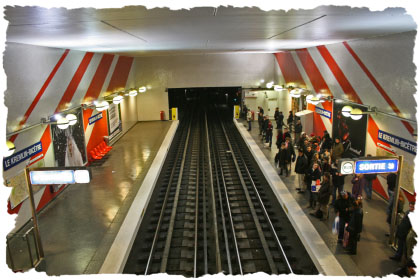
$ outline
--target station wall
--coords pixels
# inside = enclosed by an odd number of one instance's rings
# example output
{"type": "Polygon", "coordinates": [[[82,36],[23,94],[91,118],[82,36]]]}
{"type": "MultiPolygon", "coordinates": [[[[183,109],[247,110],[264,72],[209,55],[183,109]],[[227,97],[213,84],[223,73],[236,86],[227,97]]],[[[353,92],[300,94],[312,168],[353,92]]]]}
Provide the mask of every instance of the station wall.
{"type": "MultiPolygon", "coordinates": [[[[415,66],[413,62],[413,51],[416,32],[412,31],[374,38],[320,46],[311,48],[274,54],[279,66],[281,78],[286,83],[294,83],[301,87],[331,95],[336,98],[376,107],[380,111],[399,116],[415,121],[416,103],[414,98],[415,88],[415,66]]],[[[369,115],[366,137],[366,154],[378,155],[389,154],[403,155],[405,165],[402,172],[413,175],[415,152],[408,152],[400,147],[385,142],[378,139],[378,129],[404,139],[416,143],[417,123],[403,121],[381,114],[376,115],[369,115]]],[[[331,121],[314,112],[314,131],[320,136],[323,130],[327,130],[331,133],[331,121]]],[[[387,199],[387,187],[385,177],[379,176],[374,183],[374,189],[387,199]]],[[[414,200],[414,182],[410,180],[410,184],[405,184],[407,200],[414,200]]],[[[332,102],[326,102],[316,106],[332,112],[332,102]]],[[[310,105],[309,109],[315,112],[315,106],[310,105]]]]}
{"type": "MultiPolygon", "coordinates": [[[[131,57],[42,47],[15,43],[7,43],[4,58],[4,67],[7,78],[7,88],[5,94],[5,105],[8,109],[7,122],[7,133],[38,124],[32,128],[21,133],[16,134],[8,138],[15,144],[17,152],[41,141],[43,151],[6,170],[3,168],[3,178],[7,181],[13,180],[21,185],[25,183],[22,176],[24,168],[28,164],[39,166],[56,166],[55,162],[50,125],[41,123],[41,118],[45,118],[63,110],[79,107],[83,103],[89,103],[107,94],[134,84],[133,77],[134,59],[131,57]]],[[[89,125],[88,118],[100,112],[88,109],[83,111],[83,122],[85,142],[88,151],[102,141],[104,136],[108,136],[108,128],[107,113],[103,111],[103,118],[89,125]]],[[[137,120],[137,105],[134,97],[124,99],[121,105],[123,109],[121,115],[123,131],[128,130],[137,120]]],[[[44,206],[66,186],[51,188],[47,186],[36,192],[35,197],[38,211],[44,206]]],[[[19,213],[17,220],[17,226],[27,221],[30,216],[30,210],[27,200],[17,205],[11,205],[9,200],[8,209],[10,213],[19,213]]],[[[25,194],[25,186],[13,190],[14,194],[23,198],[25,194]]]]}
{"type": "Polygon", "coordinates": [[[188,55],[153,57],[141,57],[135,58],[135,80],[141,85],[147,85],[149,89],[145,94],[140,94],[137,99],[138,103],[138,121],[153,120],[159,120],[161,110],[167,114],[165,116],[168,120],[168,95],[165,89],[169,88],[210,87],[220,87],[241,86],[245,88],[250,87],[255,87],[259,84],[261,79],[265,80],[261,87],[265,87],[265,83],[271,81],[277,82],[278,75],[275,75],[276,68],[275,61],[272,54],[247,54],[240,53],[236,54],[218,54],[188,55]]]}

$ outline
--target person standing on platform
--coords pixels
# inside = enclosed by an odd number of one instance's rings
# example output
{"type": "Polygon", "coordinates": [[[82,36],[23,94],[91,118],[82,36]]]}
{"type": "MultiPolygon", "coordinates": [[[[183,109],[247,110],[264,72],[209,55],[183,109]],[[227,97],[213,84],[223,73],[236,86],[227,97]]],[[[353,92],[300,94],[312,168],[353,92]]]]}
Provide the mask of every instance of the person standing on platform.
{"type": "Polygon", "coordinates": [[[263,123],[264,117],[263,119],[263,114],[259,112],[258,115],[259,132],[259,135],[262,135],[263,127],[263,123]]]}
{"type": "Polygon", "coordinates": [[[350,209],[353,200],[348,192],[344,191],[342,191],[339,195],[338,199],[334,202],[334,207],[336,214],[339,218],[338,242],[340,244],[341,244],[343,240],[345,224],[349,222],[350,218],[350,209]]]}
{"type": "Polygon", "coordinates": [[[277,107],[276,106],[274,114],[274,118],[276,122],[277,127],[276,128],[276,129],[280,128],[278,126],[278,122],[277,122],[279,115],[280,111],[279,113],[279,108],[277,107]]]}
{"type": "Polygon", "coordinates": [[[309,164],[310,168],[312,166],[311,163],[314,153],[312,150],[312,145],[309,144],[305,146],[307,148],[304,151],[304,153],[308,159],[309,164]]]}
{"type": "Polygon", "coordinates": [[[283,174],[283,170],[285,170],[286,176],[287,178],[288,174],[288,170],[287,165],[288,164],[287,157],[287,152],[285,143],[282,143],[279,151],[276,155],[275,158],[275,162],[278,162],[280,170],[279,175],[282,176],[283,174]]]}
{"type": "Polygon", "coordinates": [[[294,135],[295,137],[294,141],[294,145],[298,145],[298,141],[299,142],[302,131],[302,125],[300,120],[297,120],[294,131],[294,135]]]}
{"type": "Polygon", "coordinates": [[[317,195],[317,201],[318,203],[314,211],[309,213],[311,214],[310,215],[316,216],[318,218],[323,221],[327,220],[328,214],[328,204],[330,200],[331,192],[331,186],[330,173],[326,172],[323,174],[323,178],[322,183],[317,195]]]}
{"type": "Polygon", "coordinates": [[[289,111],[289,115],[287,119],[287,126],[289,127],[290,131],[293,123],[294,118],[293,116],[293,112],[291,111],[289,111]]]}
{"type": "Polygon", "coordinates": [[[247,119],[248,108],[247,107],[245,103],[243,106],[243,118],[246,119],[247,119]]]}
{"type": "MultiPolygon", "coordinates": [[[[377,174],[373,174],[375,173],[371,174],[365,174],[364,177],[366,181],[364,187],[364,188],[366,195],[367,199],[370,200],[372,199],[372,187],[373,179],[374,181],[377,177],[377,174]]],[[[372,157],[372,155],[368,154],[367,157],[372,157]]]]}
{"type": "Polygon", "coordinates": [[[338,160],[337,160],[332,164],[331,168],[332,180],[333,187],[332,194],[332,204],[334,205],[336,198],[337,190],[339,195],[343,190],[344,188],[344,185],[345,175],[341,174],[338,169],[338,160]]]}
{"type": "MultiPolygon", "coordinates": [[[[390,233],[384,234],[387,236],[389,236],[391,232],[391,223],[392,215],[394,207],[394,197],[392,193],[392,195],[388,200],[387,215],[387,219],[386,221],[389,225],[390,233]]],[[[405,200],[403,195],[402,192],[399,192],[399,195],[397,207],[397,215],[401,213],[403,213],[403,207],[405,203],[405,200]]]]}
{"type": "Polygon", "coordinates": [[[286,127],[284,127],[283,130],[283,142],[285,142],[286,138],[290,138],[290,139],[292,138],[289,132],[289,129],[286,127]]]}
{"type": "Polygon", "coordinates": [[[295,189],[300,193],[304,193],[306,189],[305,179],[304,181],[306,171],[308,166],[308,160],[304,154],[302,149],[298,149],[298,156],[296,160],[295,171],[298,177],[298,187],[295,189]]]}
{"type": "Polygon", "coordinates": [[[264,109],[260,106],[258,106],[258,108],[259,112],[263,114],[264,116],[264,109]]]}
{"type": "Polygon", "coordinates": [[[279,150],[281,147],[282,142],[283,144],[283,134],[281,129],[277,130],[278,132],[276,141],[276,145],[279,150]]]}
{"type": "Polygon", "coordinates": [[[315,198],[315,196],[311,189],[312,183],[312,181],[320,180],[321,178],[321,172],[318,163],[314,163],[307,173],[307,188],[309,191],[309,204],[307,208],[314,208],[316,203],[315,198]]]}
{"type": "Polygon", "coordinates": [[[269,121],[269,117],[268,116],[264,116],[263,125],[263,138],[262,138],[263,140],[266,139],[266,134],[268,126],[269,121]]]}
{"type": "Polygon", "coordinates": [[[363,174],[355,174],[351,182],[353,184],[352,189],[352,196],[355,200],[358,196],[362,196],[363,189],[366,184],[366,181],[363,174]]]}
{"type": "Polygon", "coordinates": [[[396,173],[389,173],[386,178],[387,182],[388,190],[387,190],[389,197],[393,196],[394,191],[395,189],[397,177],[396,173]]]}
{"type": "Polygon", "coordinates": [[[396,232],[397,244],[397,251],[394,255],[389,258],[396,261],[400,261],[406,250],[406,238],[412,227],[412,226],[409,215],[414,211],[415,207],[415,203],[416,202],[413,201],[409,202],[409,209],[405,214],[401,222],[398,226],[396,232]]]}
{"type": "Polygon", "coordinates": [[[353,205],[353,209],[350,220],[346,229],[349,233],[348,253],[354,256],[357,252],[357,243],[360,239],[360,234],[362,230],[363,219],[362,200],[361,196],[360,196],[354,201],[353,205]]]}
{"type": "Polygon", "coordinates": [[[302,132],[300,135],[300,136],[297,143],[298,148],[303,149],[305,152],[306,150],[306,146],[305,141],[308,141],[307,136],[305,132],[302,132]]]}
{"type": "Polygon", "coordinates": [[[279,112],[279,114],[277,120],[276,119],[277,125],[277,129],[280,129],[281,130],[283,126],[284,122],[283,124],[284,116],[282,112],[279,112]]]}
{"type": "Polygon", "coordinates": [[[328,132],[328,131],[325,130],[322,138],[320,144],[320,152],[323,153],[324,153],[325,150],[330,150],[332,147],[333,141],[330,136],[328,132]]]}
{"type": "Polygon", "coordinates": [[[268,121],[268,123],[266,131],[266,143],[269,143],[269,147],[271,150],[272,142],[273,130],[273,126],[271,121],[268,121]]]}
{"type": "Polygon", "coordinates": [[[252,131],[251,130],[252,114],[250,110],[248,110],[247,115],[248,127],[248,131],[252,131]]]}
{"type": "Polygon", "coordinates": [[[285,140],[285,144],[287,152],[287,157],[288,163],[286,167],[288,170],[290,166],[290,173],[288,172],[290,174],[292,170],[292,166],[291,168],[292,162],[294,162],[296,158],[296,156],[293,145],[292,145],[289,137],[288,136],[285,140]]]}
{"type": "Polygon", "coordinates": [[[336,159],[340,159],[344,151],[344,148],[342,143],[341,142],[339,137],[336,137],[335,139],[335,143],[333,144],[332,149],[331,158],[332,162],[335,162],[336,159]]]}

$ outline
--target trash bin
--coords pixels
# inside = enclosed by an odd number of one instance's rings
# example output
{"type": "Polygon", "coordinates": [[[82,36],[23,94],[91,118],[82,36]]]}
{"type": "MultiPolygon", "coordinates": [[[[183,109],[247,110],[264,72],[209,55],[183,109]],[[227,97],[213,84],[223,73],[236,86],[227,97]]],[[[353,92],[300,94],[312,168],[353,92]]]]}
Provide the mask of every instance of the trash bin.
{"type": "Polygon", "coordinates": [[[161,121],[165,120],[165,116],[164,111],[160,111],[160,120],[163,120],[161,121]]]}

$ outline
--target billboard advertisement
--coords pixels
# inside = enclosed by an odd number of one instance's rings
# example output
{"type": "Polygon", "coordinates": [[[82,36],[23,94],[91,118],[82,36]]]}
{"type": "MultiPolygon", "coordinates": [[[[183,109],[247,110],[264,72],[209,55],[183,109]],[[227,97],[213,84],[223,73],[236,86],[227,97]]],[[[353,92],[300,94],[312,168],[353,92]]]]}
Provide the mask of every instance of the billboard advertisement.
{"type": "Polygon", "coordinates": [[[358,120],[354,120],[350,117],[346,117],[342,115],[342,108],[347,105],[353,108],[357,108],[364,112],[368,109],[366,107],[357,105],[353,103],[348,103],[344,101],[338,100],[334,100],[333,109],[333,128],[332,133],[333,138],[339,137],[343,143],[344,149],[343,158],[348,158],[361,157],[365,155],[366,138],[367,130],[367,119],[368,117],[365,113],[362,118],[358,120]]]}
{"type": "Polygon", "coordinates": [[[74,110],[65,112],[68,114],[72,114],[76,115],[77,119],[77,123],[68,127],[67,129],[62,129],[58,128],[56,124],[51,124],[51,132],[53,140],[53,144],[55,160],[55,166],[83,166],[87,161],[84,130],[83,125],[83,117],[82,110],[83,109],[79,108],[74,110]]]}

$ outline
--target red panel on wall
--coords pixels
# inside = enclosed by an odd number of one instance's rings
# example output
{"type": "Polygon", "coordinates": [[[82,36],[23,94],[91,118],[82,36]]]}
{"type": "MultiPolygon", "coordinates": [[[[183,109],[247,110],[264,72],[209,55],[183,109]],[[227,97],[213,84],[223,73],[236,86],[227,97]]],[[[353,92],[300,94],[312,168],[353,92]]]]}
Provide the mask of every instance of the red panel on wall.
{"type": "Polygon", "coordinates": [[[109,92],[120,91],[118,90],[124,89],[126,84],[131,67],[134,58],[130,57],[120,56],[117,63],[109,84],[107,90],[109,92]]]}
{"type": "MultiPolygon", "coordinates": [[[[89,155],[89,151],[93,149],[99,144],[103,141],[103,137],[108,135],[108,127],[107,114],[104,110],[102,113],[102,119],[99,120],[92,124],[94,126],[91,133],[88,144],[86,150],[89,155]]],[[[92,111],[93,110],[86,110],[86,116],[84,113],[84,122],[86,122],[86,117],[87,119],[91,116],[91,112],[89,114],[88,111],[92,111]]],[[[88,122],[86,127],[85,125],[85,130],[89,124],[88,125],[88,122]]]]}
{"type": "Polygon", "coordinates": [[[318,136],[323,136],[323,134],[326,129],[321,116],[315,112],[315,108],[316,106],[312,104],[308,104],[307,109],[314,112],[313,115],[313,133],[318,136]]]}
{"type": "Polygon", "coordinates": [[[274,54],[277,60],[282,73],[286,83],[295,83],[302,87],[306,86],[306,84],[303,79],[295,62],[290,52],[279,52],[281,53],[276,53],[274,54]]]}

